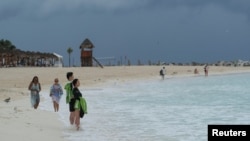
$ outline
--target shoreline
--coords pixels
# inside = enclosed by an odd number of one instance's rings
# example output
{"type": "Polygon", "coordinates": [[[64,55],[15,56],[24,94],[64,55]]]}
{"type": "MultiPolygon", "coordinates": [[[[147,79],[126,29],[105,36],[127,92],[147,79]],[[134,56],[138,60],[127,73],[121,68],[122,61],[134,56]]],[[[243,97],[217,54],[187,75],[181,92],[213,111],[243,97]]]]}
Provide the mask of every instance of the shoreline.
{"type": "MultiPolygon", "coordinates": [[[[71,71],[74,73],[75,78],[79,79],[81,83],[80,87],[87,90],[92,89],[104,88],[115,83],[119,84],[144,81],[156,80],[160,80],[159,71],[163,66],[116,66],[114,67],[106,67],[102,68],[92,67],[83,68],[79,67],[75,68],[48,68],[44,67],[38,68],[0,68],[0,75],[1,79],[0,86],[0,100],[1,98],[0,107],[1,111],[0,118],[1,121],[0,126],[1,126],[0,133],[3,140],[33,140],[40,141],[44,140],[65,141],[63,131],[64,124],[59,119],[59,114],[41,109],[41,108],[34,110],[30,105],[30,100],[28,86],[33,76],[37,75],[42,86],[42,93],[49,93],[49,88],[53,83],[54,78],[59,78],[59,81],[63,88],[66,83],[66,72],[71,71]],[[8,97],[11,97],[11,101],[7,104],[3,100],[8,97]]],[[[171,78],[177,78],[195,76],[204,76],[203,66],[165,66],[166,70],[167,70],[166,79],[171,78]],[[192,71],[197,68],[200,74],[196,75],[192,71]]],[[[222,67],[210,66],[208,73],[208,77],[214,75],[242,73],[250,73],[250,67],[222,67]]],[[[65,98],[60,101],[65,103],[65,98]]]]}

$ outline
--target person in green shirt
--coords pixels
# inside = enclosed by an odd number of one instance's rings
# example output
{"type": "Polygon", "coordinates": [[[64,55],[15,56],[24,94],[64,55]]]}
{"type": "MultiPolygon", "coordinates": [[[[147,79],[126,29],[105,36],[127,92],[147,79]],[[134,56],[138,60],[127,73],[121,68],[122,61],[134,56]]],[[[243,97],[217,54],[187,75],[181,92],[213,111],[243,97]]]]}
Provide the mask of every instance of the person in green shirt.
{"type": "Polygon", "coordinates": [[[73,72],[67,72],[66,76],[69,82],[65,85],[64,89],[66,90],[66,103],[70,105],[69,106],[70,116],[69,115],[70,124],[73,125],[75,121],[75,116],[74,112],[75,114],[74,104],[75,102],[74,97],[72,92],[73,88],[72,82],[74,78],[73,72]]]}

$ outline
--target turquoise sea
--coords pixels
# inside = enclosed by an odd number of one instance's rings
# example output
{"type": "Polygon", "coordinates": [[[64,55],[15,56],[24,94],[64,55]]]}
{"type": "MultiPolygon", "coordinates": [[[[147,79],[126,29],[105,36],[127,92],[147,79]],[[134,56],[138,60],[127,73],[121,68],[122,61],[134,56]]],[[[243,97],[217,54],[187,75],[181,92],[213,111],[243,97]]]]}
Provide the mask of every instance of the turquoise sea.
{"type": "MultiPolygon", "coordinates": [[[[207,141],[207,128],[208,124],[250,124],[250,73],[242,73],[239,74],[211,75],[207,77],[203,76],[181,77],[167,77],[164,81],[157,77],[155,80],[139,81],[124,83],[116,83],[100,88],[87,88],[81,85],[81,90],[88,103],[88,113],[81,121],[81,130],[77,131],[69,125],[68,118],[69,114],[68,107],[65,103],[65,97],[62,98],[60,110],[58,114],[64,126],[63,132],[65,138],[70,141],[160,141],[207,141]]],[[[50,97],[45,97],[45,104],[41,104],[44,110],[53,111],[50,97]]]]}

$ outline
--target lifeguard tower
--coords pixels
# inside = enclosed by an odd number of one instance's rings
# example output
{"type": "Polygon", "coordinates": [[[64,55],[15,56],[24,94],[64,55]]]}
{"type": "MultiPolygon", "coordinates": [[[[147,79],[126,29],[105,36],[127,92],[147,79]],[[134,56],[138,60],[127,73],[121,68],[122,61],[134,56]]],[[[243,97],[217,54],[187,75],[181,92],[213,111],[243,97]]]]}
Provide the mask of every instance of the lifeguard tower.
{"type": "Polygon", "coordinates": [[[81,54],[81,64],[82,68],[84,66],[93,66],[93,60],[92,62],[93,54],[93,50],[94,46],[91,41],[87,38],[82,42],[81,46],[80,44],[81,54]]]}

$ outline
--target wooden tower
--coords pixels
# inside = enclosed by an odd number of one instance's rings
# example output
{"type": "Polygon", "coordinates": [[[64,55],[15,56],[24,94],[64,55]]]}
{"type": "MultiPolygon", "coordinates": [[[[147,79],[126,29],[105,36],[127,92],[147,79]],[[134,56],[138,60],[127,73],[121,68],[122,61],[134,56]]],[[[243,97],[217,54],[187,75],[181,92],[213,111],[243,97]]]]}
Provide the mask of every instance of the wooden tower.
{"type": "Polygon", "coordinates": [[[93,55],[93,51],[91,50],[95,47],[94,46],[91,41],[87,38],[82,42],[81,46],[80,44],[81,54],[81,64],[82,68],[84,66],[93,66],[93,60],[92,62],[93,55]]]}

